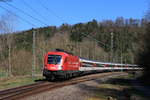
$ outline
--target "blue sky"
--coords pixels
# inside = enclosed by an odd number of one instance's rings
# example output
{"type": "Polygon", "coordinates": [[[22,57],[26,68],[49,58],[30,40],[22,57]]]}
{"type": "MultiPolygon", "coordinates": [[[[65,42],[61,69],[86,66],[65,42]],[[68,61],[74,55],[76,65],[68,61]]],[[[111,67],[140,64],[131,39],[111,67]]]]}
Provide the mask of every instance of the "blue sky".
{"type": "MultiPolygon", "coordinates": [[[[8,9],[15,14],[22,17],[23,19],[27,20],[31,23],[35,24],[37,26],[33,26],[27,23],[16,17],[16,20],[15,31],[22,30],[31,29],[29,28],[35,27],[33,28],[39,27],[43,27],[47,25],[53,25],[59,26],[63,23],[73,24],[81,22],[85,22],[89,21],[93,19],[100,21],[104,20],[109,19],[115,20],[116,18],[121,16],[125,18],[134,18],[141,19],[144,15],[148,8],[149,1],[147,0],[24,0],[29,6],[33,6],[31,7],[38,12],[38,14],[36,13],[31,9],[27,6],[26,6],[22,0],[12,0],[12,2],[7,2],[12,5],[22,10],[35,18],[39,19],[40,20],[46,24],[46,25],[44,25],[38,21],[35,20],[24,14],[13,8],[9,6],[5,3],[0,3],[0,5],[8,9]],[[49,9],[47,10],[45,9],[44,7],[45,7],[49,9]]],[[[6,11],[1,8],[0,9],[0,15],[2,15],[6,13],[6,11]]]]}

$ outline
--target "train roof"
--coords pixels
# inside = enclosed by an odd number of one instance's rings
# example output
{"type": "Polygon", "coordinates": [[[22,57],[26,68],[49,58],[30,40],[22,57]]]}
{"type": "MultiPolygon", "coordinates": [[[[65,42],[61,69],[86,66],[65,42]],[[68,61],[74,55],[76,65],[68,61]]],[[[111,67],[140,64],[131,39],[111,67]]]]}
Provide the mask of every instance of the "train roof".
{"type": "Polygon", "coordinates": [[[85,58],[81,58],[80,56],[80,61],[82,62],[95,63],[96,64],[109,65],[122,66],[135,66],[133,67],[137,66],[139,65],[131,64],[126,64],[116,63],[104,62],[92,60],[89,60],[85,58]]]}
{"type": "Polygon", "coordinates": [[[73,53],[66,51],[62,49],[55,49],[54,51],[50,51],[46,54],[52,54],[65,55],[73,55],[73,53]]]}
{"type": "Polygon", "coordinates": [[[65,56],[70,55],[68,53],[55,51],[51,51],[46,54],[58,55],[67,55],[65,56]]]}
{"type": "Polygon", "coordinates": [[[58,48],[54,50],[57,52],[62,52],[73,55],[73,53],[66,51],[63,49],[58,49],[58,48]]]}

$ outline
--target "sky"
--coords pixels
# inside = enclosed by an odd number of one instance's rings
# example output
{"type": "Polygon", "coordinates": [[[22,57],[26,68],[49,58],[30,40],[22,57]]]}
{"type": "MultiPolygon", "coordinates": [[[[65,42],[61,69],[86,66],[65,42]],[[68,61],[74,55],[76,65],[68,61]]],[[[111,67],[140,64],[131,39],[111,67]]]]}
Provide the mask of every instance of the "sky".
{"type": "Polygon", "coordinates": [[[28,29],[40,27],[49,26],[56,25],[54,26],[59,26],[63,23],[74,24],[82,22],[87,22],[96,19],[97,21],[101,21],[109,19],[114,20],[118,17],[131,18],[139,19],[143,18],[143,17],[148,9],[149,0],[11,0],[11,2],[5,2],[7,3],[0,2],[0,15],[1,16],[6,14],[8,15],[15,14],[15,21],[11,21],[16,24],[14,24],[14,31],[28,30],[28,29]],[[2,7],[6,9],[10,11],[7,11],[1,8],[2,7]],[[11,14],[7,14],[8,13],[9,13],[11,14]]]}

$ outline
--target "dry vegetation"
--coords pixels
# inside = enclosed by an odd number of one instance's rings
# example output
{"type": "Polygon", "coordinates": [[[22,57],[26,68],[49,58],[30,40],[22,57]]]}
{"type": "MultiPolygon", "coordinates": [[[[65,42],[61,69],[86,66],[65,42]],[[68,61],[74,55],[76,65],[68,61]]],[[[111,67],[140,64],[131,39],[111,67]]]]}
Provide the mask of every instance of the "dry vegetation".
{"type": "MultiPolygon", "coordinates": [[[[86,39],[82,42],[74,42],[69,39],[69,34],[65,33],[66,34],[56,33],[53,37],[48,39],[45,42],[45,38],[41,36],[42,37],[36,37],[36,72],[37,74],[42,72],[43,62],[43,58],[46,52],[55,50],[55,48],[60,48],[74,53],[74,55],[79,55],[77,56],[93,59],[100,59],[104,60],[108,59],[109,56],[108,55],[103,49],[104,48],[99,47],[96,42],[88,39],[86,39]]],[[[11,49],[11,58],[10,62],[11,66],[11,73],[13,76],[20,75],[30,75],[32,71],[33,58],[32,55],[32,49],[30,50],[22,49],[18,50],[16,45],[14,44],[11,49]]],[[[2,54],[3,58],[0,63],[1,71],[8,73],[9,67],[9,59],[6,51],[6,55],[2,54]]],[[[5,53],[4,51],[7,50],[7,47],[8,45],[4,43],[3,47],[1,49],[2,52],[5,53]]],[[[29,44],[25,42],[27,41],[23,41],[25,45],[27,44],[29,44]]],[[[8,41],[6,40],[1,40],[1,42],[8,41]]],[[[22,47],[24,47],[23,44],[22,47]]],[[[11,40],[14,41],[16,40],[11,40]]]]}
{"type": "MultiPolygon", "coordinates": [[[[43,66],[43,58],[45,54],[49,51],[52,51],[56,49],[54,48],[60,48],[73,53],[75,55],[89,59],[94,60],[104,61],[107,62],[112,62],[110,61],[121,63],[135,63],[136,59],[136,52],[140,42],[141,42],[139,38],[143,34],[145,25],[146,25],[146,20],[142,19],[143,20],[133,19],[125,19],[122,17],[118,17],[115,21],[107,20],[101,22],[97,22],[96,19],[86,23],[80,23],[73,25],[64,24],[59,27],[53,26],[44,27],[42,28],[32,29],[25,31],[18,32],[11,34],[5,34],[7,33],[11,33],[10,31],[12,27],[8,28],[4,28],[4,29],[0,27],[6,33],[0,35],[0,73],[1,71],[0,77],[7,76],[28,75],[32,75],[33,69],[32,67],[34,63],[33,62],[33,32],[35,32],[35,74],[41,74],[43,66]],[[111,37],[110,33],[114,32],[113,41],[114,41],[113,46],[113,51],[111,51],[111,37]],[[111,56],[111,53],[113,53],[113,56],[111,56]]],[[[6,26],[4,25],[4,27],[8,27],[6,26]]],[[[1,19],[0,22],[1,24],[1,19]]],[[[12,23],[7,23],[10,24],[12,23]]]]}

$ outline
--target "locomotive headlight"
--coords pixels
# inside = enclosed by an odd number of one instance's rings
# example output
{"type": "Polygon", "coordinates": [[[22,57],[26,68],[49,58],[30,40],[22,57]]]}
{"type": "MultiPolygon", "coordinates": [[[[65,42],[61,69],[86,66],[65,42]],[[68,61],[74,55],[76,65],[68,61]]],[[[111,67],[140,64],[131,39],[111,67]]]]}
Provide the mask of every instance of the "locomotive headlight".
{"type": "Polygon", "coordinates": [[[62,66],[60,65],[58,65],[58,70],[62,70],[62,66]]]}

